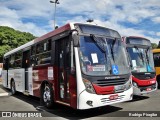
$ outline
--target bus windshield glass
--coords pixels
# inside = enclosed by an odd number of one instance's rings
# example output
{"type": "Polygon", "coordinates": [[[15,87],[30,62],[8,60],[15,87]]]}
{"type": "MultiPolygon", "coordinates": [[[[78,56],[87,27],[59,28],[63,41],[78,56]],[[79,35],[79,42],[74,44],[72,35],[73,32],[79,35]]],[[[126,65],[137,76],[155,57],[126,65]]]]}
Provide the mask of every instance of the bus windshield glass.
{"type": "Polygon", "coordinates": [[[153,54],[151,50],[151,47],[148,47],[144,48],[133,46],[135,47],[128,47],[127,49],[129,54],[130,60],[130,62],[132,66],[132,72],[154,72],[154,65],[153,58],[153,54]]]}
{"type": "Polygon", "coordinates": [[[80,36],[80,44],[79,53],[82,72],[87,75],[98,76],[104,76],[114,74],[116,74],[112,72],[113,65],[114,67],[115,65],[117,69],[115,70],[118,70],[118,74],[128,74],[129,72],[129,68],[126,55],[125,48],[122,44],[120,39],[115,39],[102,37],[84,36],[80,36]]]}

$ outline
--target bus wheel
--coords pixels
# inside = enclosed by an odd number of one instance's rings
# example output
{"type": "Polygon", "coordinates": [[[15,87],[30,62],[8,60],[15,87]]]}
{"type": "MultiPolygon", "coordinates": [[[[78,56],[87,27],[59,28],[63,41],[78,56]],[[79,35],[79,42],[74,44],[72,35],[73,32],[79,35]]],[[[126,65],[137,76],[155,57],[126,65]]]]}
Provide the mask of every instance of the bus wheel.
{"type": "Polygon", "coordinates": [[[43,88],[42,96],[41,97],[45,106],[48,108],[51,108],[52,107],[54,102],[53,99],[53,93],[52,89],[49,84],[45,84],[45,86],[43,88]]]}
{"type": "Polygon", "coordinates": [[[11,85],[11,92],[13,96],[16,92],[15,84],[14,80],[12,80],[11,85]]]}

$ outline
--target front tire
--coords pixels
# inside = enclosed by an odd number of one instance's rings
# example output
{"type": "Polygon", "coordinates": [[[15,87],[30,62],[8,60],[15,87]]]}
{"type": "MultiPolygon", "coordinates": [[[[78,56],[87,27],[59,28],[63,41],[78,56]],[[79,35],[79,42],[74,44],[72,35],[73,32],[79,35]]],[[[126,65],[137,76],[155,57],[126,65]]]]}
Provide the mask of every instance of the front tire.
{"type": "Polygon", "coordinates": [[[52,108],[54,104],[53,96],[53,92],[52,88],[49,84],[45,84],[43,88],[42,87],[43,91],[42,89],[41,99],[42,99],[45,106],[46,107],[48,108],[52,108]]]}

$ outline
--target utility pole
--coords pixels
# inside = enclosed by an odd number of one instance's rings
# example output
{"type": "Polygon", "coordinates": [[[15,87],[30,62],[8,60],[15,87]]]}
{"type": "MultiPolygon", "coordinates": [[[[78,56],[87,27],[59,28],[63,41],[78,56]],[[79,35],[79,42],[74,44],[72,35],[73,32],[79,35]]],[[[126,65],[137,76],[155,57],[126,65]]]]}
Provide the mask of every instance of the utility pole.
{"type": "Polygon", "coordinates": [[[50,1],[50,3],[54,3],[55,5],[54,18],[54,30],[56,26],[55,27],[56,21],[56,5],[59,4],[60,4],[58,0],[54,0],[56,1],[50,1]]]}

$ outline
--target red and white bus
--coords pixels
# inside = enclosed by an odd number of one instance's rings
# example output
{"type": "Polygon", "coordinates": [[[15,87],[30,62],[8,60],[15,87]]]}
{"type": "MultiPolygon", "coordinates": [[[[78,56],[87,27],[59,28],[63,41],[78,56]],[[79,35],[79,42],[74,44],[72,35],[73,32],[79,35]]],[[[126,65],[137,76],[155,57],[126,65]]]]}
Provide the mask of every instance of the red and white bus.
{"type": "Polygon", "coordinates": [[[122,37],[122,40],[125,42],[127,51],[128,53],[131,66],[132,74],[132,79],[134,95],[141,95],[147,93],[152,92],[156,90],[157,90],[156,73],[155,73],[153,57],[152,48],[150,40],[149,40],[145,38],[134,36],[130,36],[128,37],[122,37]]]}
{"type": "Polygon", "coordinates": [[[76,109],[88,109],[120,102],[131,100],[133,95],[133,91],[130,68],[127,60],[126,51],[120,36],[118,32],[107,28],[95,25],[86,24],[78,23],[71,23],[63,26],[55,30],[21,46],[5,54],[4,57],[3,84],[5,87],[10,88],[13,94],[17,91],[22,92],[26,94],[35,96],[40,97],[46,107],[51,107],[54,103],[58,103],[66,105],[76,109]]]}

